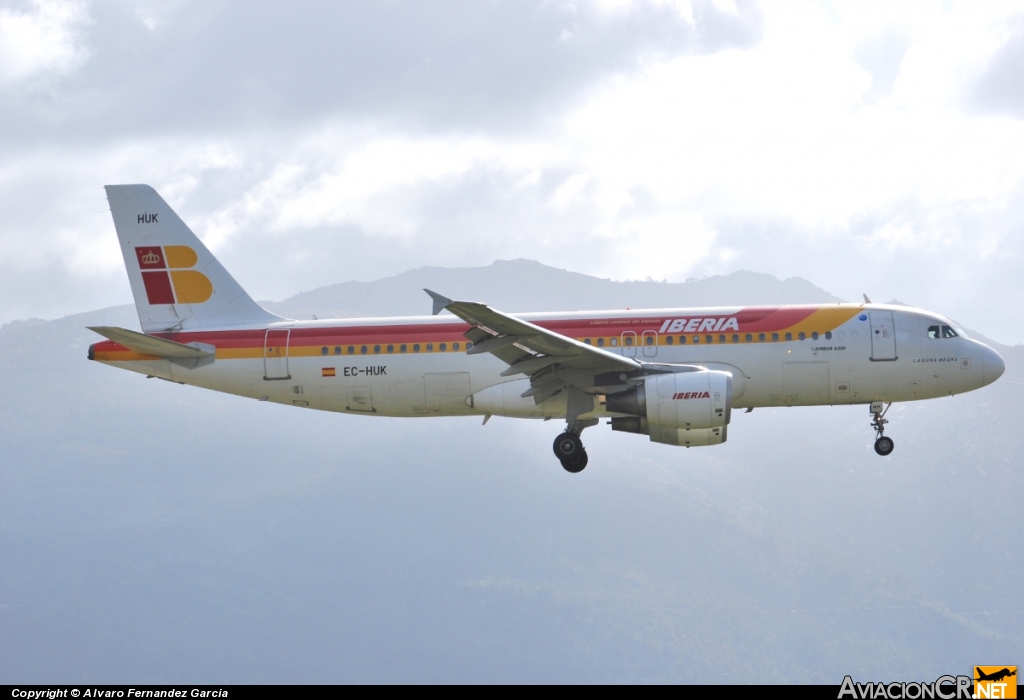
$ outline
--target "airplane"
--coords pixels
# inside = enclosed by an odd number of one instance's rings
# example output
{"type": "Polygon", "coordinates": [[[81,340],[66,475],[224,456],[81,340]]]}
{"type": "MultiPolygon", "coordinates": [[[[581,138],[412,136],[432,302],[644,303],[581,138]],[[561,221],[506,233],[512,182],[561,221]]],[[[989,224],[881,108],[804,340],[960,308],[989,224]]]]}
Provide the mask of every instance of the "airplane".
{"type": "Polygon", "coordinates": [[[564,420],[566,427],[554,440],[553,453],[567,472],[580,473],[589,461],[580,433],[606,418],[612,430],[646,436],[653,442],[686,447],[726,443],[732,410],[782,406],[868,405],[877,455],[891,455],[895,443],[884,432],[891,403],[955,395],[991,384],[1005,372],[1004,358],[944,317],[919,308],[865,302],[777,306],[746,306],[506,314],[481,302],[453,300],[431,290],[432,316],[293,321],[268,312],[250,297],[151,186],[112,185],[105,188],[143,332],[111,327],[90,328],[107,339],[89,347],[88,359],[153,377],[275,403],[363,416],[484,416],[564,420]]]}
{"type": "Polygon", "coordinates": [[[1003,668],[990,674],[983,673],[980,667],[975,667],[976,675],[975,681],[989,681],[998,682],[1016,675],[1016,670],[1011,671],[1009,668],[1003,668]]]}

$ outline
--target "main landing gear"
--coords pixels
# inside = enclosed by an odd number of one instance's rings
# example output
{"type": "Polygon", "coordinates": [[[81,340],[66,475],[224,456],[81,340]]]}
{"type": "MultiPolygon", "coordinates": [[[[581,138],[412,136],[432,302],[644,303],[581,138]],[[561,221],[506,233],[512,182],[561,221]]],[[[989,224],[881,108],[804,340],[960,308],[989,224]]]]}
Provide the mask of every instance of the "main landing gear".
{"type": "Polygon", "coordinates": [[[554,440],[553,451],[565,470],[571,473],[579,473],[588,465],[588,457],[580,437],[584,429],[598,424],[598,418],[591,418],[581,419],[580,416],[592,412],[594,408],[594,397],[569,386],[567,398],[566,430],[554,440]]]}
{"type": "Polygon", "coordinates": [[[891,402],[883,407],[883,402],[872,402],[870,406],[870,412],[872,416],[871,426],[874,428],[877,436],[874,446],[876,453],[881,456],[887,456],[892,453],[894,447],[894,443],[892,439],[884,436],[884,427],[889,421],[883,417],[891,406],[891,402]]]}
{"type": "Polygon", "coordinates": [[[579,473],[587,466],[588,456],[579,435],[568,428],[564,433],[560,434],[554,441],[553,448],[555,455],[559,460],[565,470],[571,473],[579,473]]]}

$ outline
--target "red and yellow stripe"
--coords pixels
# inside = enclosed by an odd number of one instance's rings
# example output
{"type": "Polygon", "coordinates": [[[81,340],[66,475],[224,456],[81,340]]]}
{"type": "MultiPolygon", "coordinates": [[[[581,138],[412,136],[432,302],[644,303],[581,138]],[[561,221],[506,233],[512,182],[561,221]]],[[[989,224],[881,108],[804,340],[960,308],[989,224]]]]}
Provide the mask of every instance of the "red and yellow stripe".
{"type": "MultiPolygon", "coordinates": [[[[640,317],[563,319],[536,321],[537,325],[571,338],[595,343],[602,338],[606,346],[626,332],[642,335],[645,331],[658,334],[658,345],[666,345],[666,334],[658,332],[665,322],[681,318],[735,318],[737,327],[725,332],[672,333],[676,336],[713,335],[716,339],[724,337],[726,342],[745,342],[748,333],[756,340],[763,333],[770,339],[774,333],[782,340],[788,332],[794,340],[803,332],[808,338],[813,333],[825,334],[853,318],[863,308],[858,305],[830,305],[821,306],[748,307],[731,314],[716,314],[712,310],[640,317]]],[[[464,335],[470,326],[462,321],[442,324],[390,324],[289,329],[288,352],[289,357],[318,357],[381,354],[402,354],[400,347],[406,345],[405,354],[423,354],[464,351],[466,343],[464,335]]],[[[215,346],[217,360],[264,358],[267,331],[263,329],[183,332],[157,335],[179,343],[198,342],[215,346]]],[[[101,341],[91,347],[91,358],[108,362],[137,362],[157,360],[162,358],[129,350],[112,341],[101,341]]]]}

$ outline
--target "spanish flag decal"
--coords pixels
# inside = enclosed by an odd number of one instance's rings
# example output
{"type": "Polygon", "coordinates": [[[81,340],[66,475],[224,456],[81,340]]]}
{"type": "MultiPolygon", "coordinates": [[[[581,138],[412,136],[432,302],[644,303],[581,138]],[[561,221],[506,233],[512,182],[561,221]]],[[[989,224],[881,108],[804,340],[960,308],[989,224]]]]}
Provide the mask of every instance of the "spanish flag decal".
{"type": "Polygon", "coordinates": [[[326,367],[322,369],[322,377],[336,377],[336,369],[332,367],[326,367]]]}
{"type": "Polygon", "coordinates": [[[202,273],[191,269],[198,261],[195,251],[187,246],[152,246],[135,248],[149,304],[153,305],[166,304],[196,304],[205,302],[212,296],[213,287],[208,277],[202,273]]]}

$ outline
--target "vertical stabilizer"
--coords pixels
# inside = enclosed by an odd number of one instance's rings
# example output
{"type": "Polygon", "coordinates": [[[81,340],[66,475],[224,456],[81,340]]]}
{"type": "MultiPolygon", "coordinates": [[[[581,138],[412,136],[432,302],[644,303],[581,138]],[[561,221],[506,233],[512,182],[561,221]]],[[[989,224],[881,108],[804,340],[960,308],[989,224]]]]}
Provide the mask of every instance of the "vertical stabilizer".
{"type": "Polygon", "coordinates": [[[151,186],[145,185],[109,185],[105,187],[143,331],[150,332],[205,329],[219,327],[270,323],[283,320],[259,306],[239,285],[151,186]]]}

